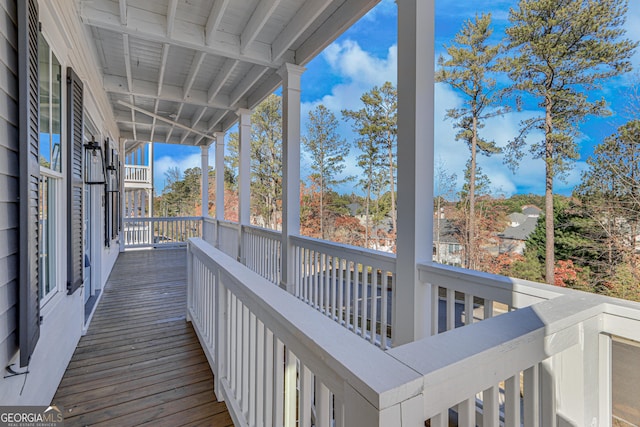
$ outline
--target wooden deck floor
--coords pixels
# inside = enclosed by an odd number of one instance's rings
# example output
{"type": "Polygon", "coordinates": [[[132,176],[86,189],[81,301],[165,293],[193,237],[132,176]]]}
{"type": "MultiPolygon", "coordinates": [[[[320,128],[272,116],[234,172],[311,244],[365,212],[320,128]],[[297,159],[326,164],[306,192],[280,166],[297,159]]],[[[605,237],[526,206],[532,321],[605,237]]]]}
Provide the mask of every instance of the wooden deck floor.
{"type": "Polygon", "coordinates": [[[213,377],[207,361],[191,325],[185,321],[186,293],[186,250],[150,250],[127,252],[120,254],[86,336],[81,339],[52,403],[62,405],[65,411],[65,426],[138,426],[142,425],[165,426],[233,426],[224,402],[218,402],[213,392],[213,377]]]}

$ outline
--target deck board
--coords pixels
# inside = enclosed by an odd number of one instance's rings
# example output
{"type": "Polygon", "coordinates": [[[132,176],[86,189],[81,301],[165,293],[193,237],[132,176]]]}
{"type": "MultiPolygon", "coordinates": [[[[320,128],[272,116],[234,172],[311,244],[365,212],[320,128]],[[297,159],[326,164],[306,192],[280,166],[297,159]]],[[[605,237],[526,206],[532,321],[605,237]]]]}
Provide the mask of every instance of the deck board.
{"type": "Polygon", "coordinates": [[[191,325],[185,321],[186,299],[186,254],[184,249],[168,250],[133,251],[120,254],[88,331],[80,341],[56,393],[52,403],[64,406],[66,426],[136,426],[140,425],[173,426],[191,425],[224,427],[233,425],[225,404],[217,401],[213,389],[213,378],[209,365],[191,325]]]}

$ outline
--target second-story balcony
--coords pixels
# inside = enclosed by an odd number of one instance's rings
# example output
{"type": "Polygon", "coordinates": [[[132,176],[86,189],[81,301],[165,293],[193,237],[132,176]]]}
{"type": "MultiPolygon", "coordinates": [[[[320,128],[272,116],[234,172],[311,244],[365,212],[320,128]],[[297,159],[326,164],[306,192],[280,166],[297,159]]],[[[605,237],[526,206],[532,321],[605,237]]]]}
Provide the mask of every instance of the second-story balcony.
{"type": "MultiPolygon", "coordinates": [[[[637,348],[634,343],[640,340],[640,304],[541,284],[429,263],[419,265],[420,283],[431,292],[431,303],[422,308],[433,322],[429,336],[404,345],[394,345],[394,310],[403,310],[394,302],[396,287],[396,256],[299,236],[290,237],[294,260],[290,286],[282,285],[282,235],[278,232],[203,217],[202,236],[189,239],[186,251],[146,251],[144,264],[152,270],[168,263],[164,253],[187,260],[169,270],[186,269],[186,285],[182,290],[186,305],[177,316],[191,322],[213,374],[210,384],[219,400],[225,402],[234,425],[313,426],[557,426],[624,425],[621,420],[637,420],[637,348]]],[[[139,283],[137,275],[129,274],[117,286],[139,290],[146,285],[149,298],[158,299],[153,286],[139,283]]],[[[92,324],[96,329],[109,321],[92,324]]]]}
{"type": "Polygon", "coordinates": [[[151,168],[149,166],[125,165],[124,172],[124,180],[125,184],[141,185],[145,184],[150,186],[152,182],[151,172],[151,168]]]}

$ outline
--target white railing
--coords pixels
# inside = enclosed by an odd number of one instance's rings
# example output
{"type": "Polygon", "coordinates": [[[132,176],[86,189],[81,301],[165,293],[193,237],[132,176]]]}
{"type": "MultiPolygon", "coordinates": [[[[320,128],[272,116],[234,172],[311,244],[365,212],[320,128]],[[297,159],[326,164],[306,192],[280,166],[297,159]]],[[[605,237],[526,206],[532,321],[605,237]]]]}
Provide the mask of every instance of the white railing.
{"type": "Polygon", "coordinates": [[[431,264],[418,264],[419,276],[422,283],[431,285],[432,296],[431,317],[432,335],[493,317],[500,314],[524,307],[562,295],[566,293],[563,288],[553,287],[539,283],[450,266],[433,263],[431,264]]]}
{"type": "Polygon", "coordinates": [[[281,232],[252,226],[243,226],[242,231],[242,257],[245,265],[249,268],[274,284],[280,285],[281,281],[281,256],[282,236],[281,232]]]}
{"type": "Polygon", "coordinates": [[[125,165],[125,182],[140,183],[151,183],[150,167],[148,166],[125,165]]]}
{"type": "Polygon", "coordinates": [[[123,218],[123,231],[124,245],[125,249],[132,248],[168,247],[173,246],[185,246],[188,239],[194,237],[200,237],[202,234],[202,217],[180,217],[150,218],[138,217],[140,218],[123,218]]]}
{"type": "Polygon", "coordinates": [[[202,236],[203,240],[204,240],[210,244],[215,246],[217,243],[217,223],[216,219],[207,217],[203,217],[203,232],[202,236]]]}
{"type": "MultiPolygon", "coordinates": [[[[612,336],[640,342],[640,304],[569,290],[554,292],[555,288],[519,281],[498,285],[478,283],[487,298],[519,309],[384,351],[365,343],[318,311],[309,309],[305,302],[293,297],[198,239],[194,239],[189,245],[189,315],[214,369],[217,395],[225,398],[237,425],[294,425],[343,426],[421,426],[428,420],[431,426],[449,426],[449,414],[455,414],[459,426],[611,426],[612,336]],[[511,298],[505,293],[504,287],[510,288],[511,298]]],[[[423,266],[433,275],[449,275],[457,289],[462,289],[472,279],[464,276],[464,271],[440,271],[441,266],[423,266]]]]}
{"type": "Polygon", "coordinates": [[[324,427],[417,426],[416,410],[410,403],[418,401],[420,375],[379,349],[366,343],[323,315],[239,263],[235,262],[201,239],[191,239],[188,248],[188,300],[187,315],[193,324],[214,373],[216,397],[225,401],[236,426],[313,426],[324,427]]]}
{"type": "Polygon", "coordinates": [[[385,350],[391,343],[391,296],[395,282],[395,255],[303,237],[297,236],[290,238],[294,255],[294,283],[295,295],[303,301],[372,343],[379,345],[385,350]]]}
{"type": "Polygon", "coordinates": [[[239,260],[240,254],[240,225],[237,223],[218,220],[217,236],[218,248],[223,252],[236,260],[239,260]]]}

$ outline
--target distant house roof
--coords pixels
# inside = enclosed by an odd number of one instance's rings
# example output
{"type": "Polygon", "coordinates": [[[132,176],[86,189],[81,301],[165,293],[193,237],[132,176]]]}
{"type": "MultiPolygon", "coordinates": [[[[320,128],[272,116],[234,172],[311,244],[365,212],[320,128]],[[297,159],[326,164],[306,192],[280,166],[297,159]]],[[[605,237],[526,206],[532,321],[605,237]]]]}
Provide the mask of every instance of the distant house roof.
{"type": "Polygon", "coordinates": [[[519,225],[514,227],[510,226],[506,228],[504,232],[498,235],[500,237],[504,239],[517,240],[521,240],[523,241],[527,239],[529,235],[533,232],[536,226],[538,219],[537,217],[526,217],[523,223],[519,223],[519,225]]]}
{"type": "Polygon", "coordinates": [[[433,231],[434,241],[441,243],[459,243],[456,237],[456,230],[453,224],[450,220],[446,219],[439,219],[439,227],[438,225],[438,220],[434,218],[433,231]],[[438,234],[438,229],[439,228],[439,237],[438,234]]]}
{"type": "Polygon", "coordinates": [[[512,223],[519,224],[523,224],[528,219],[527,215],[519,213],[512,213],[508,215],[509,221],[512,223]]]}
{"type": "Polygon", "coordinates": [[[351,203],[347,205],[348,210],[349,209],[351,216],[356,216],[358,213],[358,211],[361,207],[362,206],[358,203],[351,203]]]}
{"type": "Polygon", "coordinates": [[[539,217],[542,211],[541,209],[536,206],[532,205],[522,206],[522,213],[527,216],[532,217],[539,217]]]}

